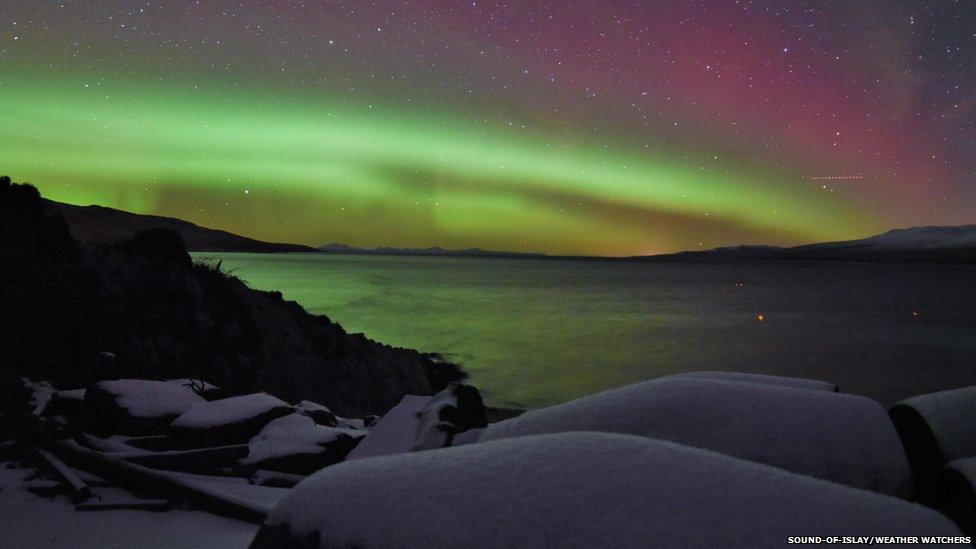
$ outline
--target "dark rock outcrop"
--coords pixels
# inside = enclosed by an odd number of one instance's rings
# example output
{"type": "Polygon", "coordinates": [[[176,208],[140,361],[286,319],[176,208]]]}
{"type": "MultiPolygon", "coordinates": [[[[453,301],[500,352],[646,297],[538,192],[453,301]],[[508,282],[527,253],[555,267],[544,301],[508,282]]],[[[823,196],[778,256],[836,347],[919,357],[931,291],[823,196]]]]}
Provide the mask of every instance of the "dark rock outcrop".
{"type": "Polygon", "coordinates": [[[119,378],[165,379],[178,377],[205,378],[235,395],[266,390],[292,402],[308,399],[323,403],[343,417],[362,417],[370,413],[384,413],[406,394],[431,394],[465,376],[457,366],[439,361],[436,356],[383,345],[358,334],[349,334],[325,316],[310,315],[294,302],[282,300],[280,293],[251,290],[241,281],[214,268],[192,263],[176,233],[156,230],[120,244],[86,248],[73,239],[63,218],[48,212],[36,188],[11,183],[7,177],[0,182],[0,309],[11,322],[0,322],[0,372],[23,374],[32,379],[47,379],[58,386],[84,386],[97,380],[119,378]]]}
{"type": "Polygon", "coordinates": [[[337,417],[326,407],[320,404],[305,400],[299,403],[294,407],[299,414],[309,417],[315,424],[330,427],[335,427],[338,422],[337,417]]]}
{"type": "Polygon", "coordinates": [[[454,383],[433,397],[420,413],[417,439],[413,450],[442,448],[451,445],[455,436],[468,430],[487,427],[486,409],[479,391],[474,386],[454,383]]]}
{"type": "Polygon", "coordinates": [[[202,227],[183,220],[167,217],[132,213],[102,206],[80,206],[44,200],[44,208],[47,213],[62,217],[66,222],[72,236],[84,245],[90,246],[119,244],[135,237],[139,232],[161,229],[178,233],[190,251],[210,251],[267,253],[290,252],[317,252],[315,248],[296,244],[278,243],[256,240],[220,230],[202,227]]]}

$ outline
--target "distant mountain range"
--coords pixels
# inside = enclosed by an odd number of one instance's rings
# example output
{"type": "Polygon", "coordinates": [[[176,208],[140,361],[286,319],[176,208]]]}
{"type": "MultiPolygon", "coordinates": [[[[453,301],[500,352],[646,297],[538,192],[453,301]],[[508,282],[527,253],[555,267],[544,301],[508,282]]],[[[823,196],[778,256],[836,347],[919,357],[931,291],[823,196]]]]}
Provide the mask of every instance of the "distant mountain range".
{"type": "Polygon", "coordinates": [[[518,257],[535,258],[552,257],[537,253],[511,252],[485,250],[478,248],[474,248],[455,250],[449,250],[438,247],[420,248],[408,248],[380,247],[369,249],[359,248],[337,243],[331,243],[317,248],[321,252],[337,254],[372,255],[397,255],[420,256],[484,257],[518,257]]]}
{"type": "Polygon", "coordinates": [[[723,247],[705,251],[693,251],[633,258],[641,261],[714,262],[745,260],[839,261],[866,262],[914,262],[971,264],[976,263],[976,225],[937,227],[933,226],[891,230],[882,234],[857,240],[812,244],[793,247],[747,246],[723,247]]]}
{"type": "MultiPolygon", "coordinates": [[[[315,248],[296,244],[266,242],[196,225],[176,218],[138,214],[100,206],[77,206],[45,200],[45,210],[62,215],[75,239],[86,245],[111,245],[130,239],[138,232],[153,228],[170,229],[180,233],[190,251],[259,252],[321,252],[335,254],[466,257],[544,258],[561,259],[605,259],[609,258],[552,256],[536,253],[494,251],[477,248],[451,250],[438,247],[418,248],[379,247],[369,249],[334,243],[315,248]]],[[[766,261],[779,260],[802,261],[909,262],[976,264],[976,225],[937,226],[896,229],[879,235],[857,240],[811,244],[793,247],[746,245],[650,256],[639,256],[617,259],[629,261],[676,262],[766,261]]]]}
{"type": "Polygon", "coordinates": [[[301,245],[266,242],[236,235],[225,231],[206,228],[175,218],[131,213],[125,211],[99,206],[77,206],[43,199],[46,212],[62,215],[65,220],[73,237],[84,245],[113,245],[130,239],[137,233],[144,230],[158,228],[174,230],[181,235],[189,251],[263,252],[316,252],[314,248],[301,245]]]}

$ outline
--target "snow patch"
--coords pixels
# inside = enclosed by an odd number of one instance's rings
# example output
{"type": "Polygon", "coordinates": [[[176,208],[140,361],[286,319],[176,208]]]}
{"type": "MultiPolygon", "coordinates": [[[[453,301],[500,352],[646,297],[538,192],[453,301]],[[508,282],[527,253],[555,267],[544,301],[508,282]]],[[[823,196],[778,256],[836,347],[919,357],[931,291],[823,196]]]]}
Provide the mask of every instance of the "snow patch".
{"type": "Polygon", "coordinates": [[[318,425],[310,418],[296,413],[276,419],[268,423],[259,434],[248,442],[249,452],[247,457],[240,462],[249,465],[275,458],[305,454],[314,455],[322,453],[325,446],[338,441],[340,437],[361,438],[365,435],[362,431],[332,428],[318,425]]]}
{"type": "Polygon", "coordinates": [[[210,402],[204,400],[190,408],[172,422],[174,428],[201,430],[245,421],[281,408],[290,408],[289,404],[273,396],[263,393],[257,393],[248,395],[233,397],[210,402]]]}
{"type": "Polygon", "coordinates": [[[98,382],[95,387],[114,396],[116,405],[128,412],[132,416],[138,418],[156,418],[180,415],[196,405],[206,402],[203,398],[186,388],[168,382],[131,379],[98,382]]]}

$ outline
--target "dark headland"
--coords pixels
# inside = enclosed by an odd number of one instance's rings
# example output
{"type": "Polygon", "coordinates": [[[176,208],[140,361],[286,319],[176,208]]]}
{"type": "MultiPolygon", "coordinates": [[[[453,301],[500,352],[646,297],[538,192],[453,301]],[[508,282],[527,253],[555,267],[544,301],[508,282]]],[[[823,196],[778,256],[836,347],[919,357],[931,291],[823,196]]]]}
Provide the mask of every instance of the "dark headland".
{"type": "Polygon", "coordinates": [[[182,377],[204,378],[236,393],[266,391],[296,401],[307,399],[328,403],[338,413],[355,417],[387,411],[406,394],[430,394],[465,376],[456,365],[442,362],[435,355],[384,345],[359,334],[351,334],[325,316],[309,314],[296,303],[283,299],[280,293],[255,290],[215,268],[194,263],[188,254],[183,234],[193,242],[222,242],[237,250],[242,242],[256,242],[163,218],[166,228],[155,226],[139,232],[143,217],[103,208],[75,208],[44,201],[33,186],[12,184],[7,177],[0,179],[0,309],[11,322],[0,322],[0,374],[16,380],[21,376],[44,379],[63,386],[82,386],[98,380],[129,377],[159,379],[182,377]]]}
{"type": "Polygon", "coordinates": [[[226,231],[207,228],[176,218],[132,213],[116,209],[96,205],[80,206],[42,199],[45,211],[63,218],[67,224],[71,235],[82,245],[116,244],[132,238],[139,232],[151,229],[163,229],[178,232],[188,251],[195,252],[213,251],[270,253],[281,252],[316,252],[314,248],[297,244],[267,242],[237,235],[226,231]]]}
{"type": "Polygon", "coordinates": [[[789,247],[750,245],[717,248],[703,251],[687,251],[678,253],[632,258],[641,261],[677,262],[772,261],[829,261],[852,262],[976,264],[976,225],[958,226],[937,226],[897,229],[867,238],[847,241],[820,243],[789,247]]]}

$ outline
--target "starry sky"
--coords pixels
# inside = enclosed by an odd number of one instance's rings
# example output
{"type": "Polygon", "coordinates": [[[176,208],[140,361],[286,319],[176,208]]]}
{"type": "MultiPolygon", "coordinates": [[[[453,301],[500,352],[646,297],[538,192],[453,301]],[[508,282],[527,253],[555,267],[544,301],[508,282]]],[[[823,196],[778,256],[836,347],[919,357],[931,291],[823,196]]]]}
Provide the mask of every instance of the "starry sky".
{"type": "Polygon", "coordinates": [[[747,243],[790,244],[861,237],[899,226],[976,223],[976,2],[622,1],[618,0],[508,1],[126,1],[72,2],[5,0],[0,15],[0,172],[36,185],[51,199],[178,217],[256,238],[319,245],[335,241],[358,246],[481,248],[566,254],[635,255],[747,243]]]}

